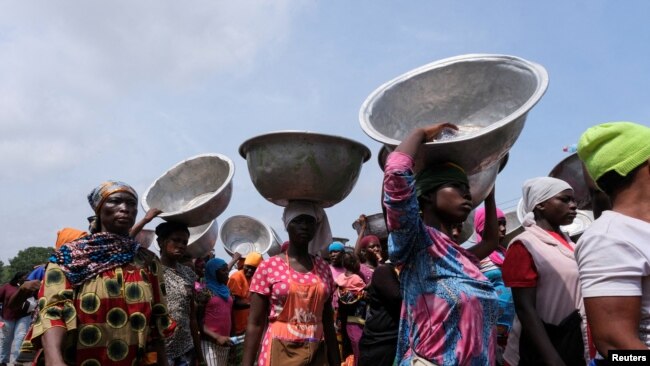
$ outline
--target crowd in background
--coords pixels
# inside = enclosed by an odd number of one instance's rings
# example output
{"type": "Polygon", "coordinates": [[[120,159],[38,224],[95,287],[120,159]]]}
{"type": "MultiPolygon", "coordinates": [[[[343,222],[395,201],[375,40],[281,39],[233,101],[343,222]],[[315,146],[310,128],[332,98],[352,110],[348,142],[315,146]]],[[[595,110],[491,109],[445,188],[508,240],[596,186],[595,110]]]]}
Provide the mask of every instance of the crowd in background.
{"type": "Polygon", "coordinates": [[[453,124],[442,124],[416,129],[389,155],[384,167],[383,207],[389,238],[367,235],[368,219],[362,214],[359,219],[359,237],[351,247],[332,240],[324,210],[311,202],[291,201],[281,215],[289,238],[278,255],[266,258],[260,253],[235,254],[229,261],[211,255],[193,260],[186,252],[190,234],[186,225],[167,221],[155,227],[160,258],[140,246],[133,237],[161,211],[152,209],[136,224],[138,195],[128,184],[108,180],[87,196],[94,213],[87,231],[66,229],[59,231],[55,250],[48,262],[28,273],[20,272],[0,288],[1,320],[0,365],[26,361],[48,365],[243,365],[247,366],[336,365],[604,365],[611,350],[650,348],[650,252],[646,244],[650,235],[650,127],[623,122],[595,126],[583,133],[577,151],[591,180],[590,188],[607,207],[593,207],[598,218],[576,243],[561,229],[576,217],[574,190],[567,182],[551,177],[530,178],[522,186],[522,199],[526,213],[521,234],[506,242],[506,215],[496,207],[493,190],[473,215],[477,245],[467,248],[457,243],[459,228],[473,209],[468,177],[460,166],[446,162],[414,172],[414,159],[419,147],[453,124]]]}

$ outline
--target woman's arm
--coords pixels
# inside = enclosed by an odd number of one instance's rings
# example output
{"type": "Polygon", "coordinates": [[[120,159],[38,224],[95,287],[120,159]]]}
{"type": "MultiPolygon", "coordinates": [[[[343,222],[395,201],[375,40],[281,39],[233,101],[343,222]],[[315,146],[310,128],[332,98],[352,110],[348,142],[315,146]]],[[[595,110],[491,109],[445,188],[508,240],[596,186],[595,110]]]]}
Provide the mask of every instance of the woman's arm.
{"type": "Polygon", "coordinates": [[[495,188],[493,188],[484,201],[485,207],[485,225],[481,243],[475,245],[469,249],[479,260],[489,256],[498,247],[499,241],[499,226],[496,212],[495,193],[495,188]]]}
{"type": "Polygon", "coordinates": [[[339,351],[338,347],[338,343],[334,326],[333,311],[331,305],[331,298],[327,299],[324,305],[322,318],[323,326],[324,337],[327,350],[327,356],[329,365],[339,365],[341,364],[339,351]]]}
{"type": "Polygon", "coordinates": [[[432,242],[421,219],[415,189],[415,181],[412,169],[414,164],[414,158],[420,145],[437,135],[444,127],[457,128],[452,124],[437,124],[424,128],[414,129],[400,144],[393,153],[389,154],[385,167],[383,188],[384,192],[384,206],[386,210],[387,227],[390,234],[389,245],[389,256],[392,261],[397,264],[406,262],[412,253],[430,246],[432,242]]]}
{"type": "Polygon", "coordinates": [[[144,226],[150,222],[162,212],[160,209],[154,208],[152,208],[148,210],[143,219],[139,221],[131,228],[129,232],[129,236],[134,238],[144,227],[144,226]]]}
{"type": "Polygon", "coordinates": [[[270,303],[268,297],[266,297],[256,293],[251,293],[251,310],[250,310],[244,344],[243,366],[253,366],[256,360],[263,333],[267,326],[267,315],[268,317],[270,303]]]}
{"type": "Polygon", "coordinates": [[[522,325],[522,335],[524,330],[530,338],[531,344],[535,345],[538,351],[546,364],[550,366],[564,366],[565,364],[557,352],[549,339],[542,322],[536,311],[536,287],[514,287],[512,290],[516,313],[522,325]]]}
{"type": "Polygon", "coordinates": [[[211,330],[204,324],[202,330],[203,330],[203,334],[213,339],[216,344],[223,347],[231,346],[232,342],[229,336],[221,335],[211,330]]]}
{"type": "Polygon", "coordinates": [[[360,243],[363,238],[364,237],[367,226],[367,218],[366,216],[362,214],[358,219],[358,221],[360,226],[359,230],[360,229],[357,240],[355,245],[354,252],[357,258],[361,259],[361,248],[360,243]]]}
{"type": "Polygon", "coordinates": [[[606,356],[610,350],[646,350],[649,348],[639,338],[638,334],[641,310],[641,297],[637,296],[612,296],[610,297],[596,297],[584,298],[585,308],[590,327],[592,337],[597,349],[601,355],[606,356]]]}
{"type": "Polygon", "coordinates": [[[193,295],[190,303],[190,307],[188,315],[190,319],[190,330],[192,335],[192,339],[194,347],[194,354],[196,355],[195,359],[198,364],[205,364],[205,360],[203,354],[201,346],[199,324],[198,326],[197,318],[195,315],[197,312],[197,308],[194,297],[193,295]]]}

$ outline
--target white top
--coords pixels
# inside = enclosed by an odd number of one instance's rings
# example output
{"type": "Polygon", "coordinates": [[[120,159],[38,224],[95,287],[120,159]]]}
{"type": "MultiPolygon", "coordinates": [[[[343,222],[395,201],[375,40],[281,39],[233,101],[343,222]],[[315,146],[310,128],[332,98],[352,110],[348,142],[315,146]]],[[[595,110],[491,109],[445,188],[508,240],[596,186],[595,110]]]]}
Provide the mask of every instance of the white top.
{"type": "Polygon", "coordinates": [[[639,333],[640,339],[650,347],[650,223],[640,220],[612,211],[605,211],[585,232],[578,242],[575,253],[578,264],[583,297],[620,296],[640,296],[642,301],[640,326],[639,333]]]}

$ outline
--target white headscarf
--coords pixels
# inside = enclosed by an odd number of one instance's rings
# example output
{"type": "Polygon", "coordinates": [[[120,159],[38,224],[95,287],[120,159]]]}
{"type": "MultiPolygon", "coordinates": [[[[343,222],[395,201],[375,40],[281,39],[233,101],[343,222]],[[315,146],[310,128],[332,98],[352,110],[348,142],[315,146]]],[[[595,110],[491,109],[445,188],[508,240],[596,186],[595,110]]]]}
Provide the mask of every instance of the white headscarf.
{"type": "Polygon", "coordinates": [[[551,177],[540,177],[530,179],[524,182],[522,189],[522,196],[524,207],[526,214],[522,223],[525,228],[535,223],[533,211],[535,206],[553,197],[563,191],[568,189],[573,190],[571,186],[566,181],[551,177]]]}
{"type": "Polygon", "coordinates": [[[290,201],[286,208],[285,206],[282,218],[286,229],[291,221],[295,218],[301,215],[308,215],[315,218],[318,226],[314,238],[310,241],[308,250],[310,254],[322,256],[324,252],[327,253],[327,249],[332,240],[331,230],[327,216],[323,208],[309,201],[290,201]]]}

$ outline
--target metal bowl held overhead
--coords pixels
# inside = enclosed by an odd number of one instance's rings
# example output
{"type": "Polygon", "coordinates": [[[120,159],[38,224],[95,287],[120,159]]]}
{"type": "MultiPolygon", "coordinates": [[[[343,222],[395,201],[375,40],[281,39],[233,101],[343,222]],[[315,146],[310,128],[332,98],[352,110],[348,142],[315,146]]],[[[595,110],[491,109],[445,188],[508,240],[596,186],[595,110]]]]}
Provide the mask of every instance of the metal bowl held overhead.
{"type": "Polygon", "coordinates": [[[281,249],[281,244],[278,240],[277,234],[268,226],[260,221],[252,217],[244,215],[237,215],[229,218],[222,224],[220,235],[225,251],[231,256],[236,252],[244,256],[253,251],[270,256],[279,254],[281,249]]]}
{"type": "Polygon", "coordinates": [[[210,222],[220,215],[227,207],[230,201],[232,193],[232,180],[234,173],[234,163],[227,157],[220,154],[203,154],[183,161],[173,166],[153,183],[147,190],[142,199],[142,205],[145,211],[152,207],[160,209],[164,212],[158,216],[164,220],[181,222],[191,227],[205,224],[210,222]]]}
{"type": "Polygon", "coordinates": [[[416,127],[422,127],[441,122],[455,123],[461,129],[457,135],[448,139],[426,143],[418,154],[420,158],[416,162],[416,171],[428,164],[444,161],[453,162],[463,167],[469,175],[482,171],[500,162],[515,142],[523,128],[529,110],[540,100],[548,87],[548,74],[542,66],[513,56],[477,54],[453,57],[435,62],[410,71],[382,85],[371,94],[362,105],[359,115],[361,127],[371,138],[382,143],[392,150],[416,127]]]}
{"type": "MultiPolygon", "coordinates": [[[[384,218],[382,213],[376,213],[378,214],[367,215],[367,224],[366,229],[364,235],[373,235],[377,236],[380,240],[388,238],[388,232],[384,218]]],[[[361,228],[361,226],[358,220],[357,220],[352,223],[352,227],[359,235],[361,228]]]]}
{"type": "Polygon", "coordinates": [[[583,165],[576,152],[564,159],[554,167],[548,175],[565,181],[574,189],[574,195],[578,208],[583,210],[587,210],[591,209],[591,195],[589,191],[589,187],[583,169],[583,165]]]}
{"type": "Polygon", "coordinates": [[[186,252],[194,258],[202,257],[210,253],[213,249],[218,238],[219,229],[219,225],[216,219],[206,224],[189,228],[190,235],[186,252]]]}
{"type": "Polygon", "coordinates": [[[352,190],[359,176],[362,164],[370,158],[370,152],[368,148],[357,142],[346,138],[310,132],[283,131],[261,135],[245,141],[240,147],[239,152],[246,159],[251,180],[260,194],[269,201],[281,206],[286,206],[290,200],[304,200],[316,202],[323,207],[330,207],[343,200],[352,190]]]}

